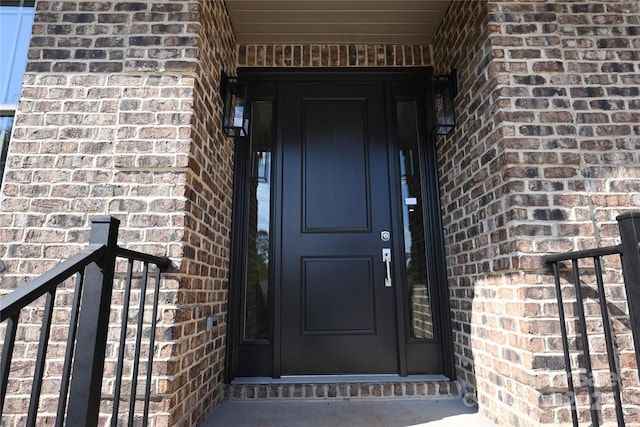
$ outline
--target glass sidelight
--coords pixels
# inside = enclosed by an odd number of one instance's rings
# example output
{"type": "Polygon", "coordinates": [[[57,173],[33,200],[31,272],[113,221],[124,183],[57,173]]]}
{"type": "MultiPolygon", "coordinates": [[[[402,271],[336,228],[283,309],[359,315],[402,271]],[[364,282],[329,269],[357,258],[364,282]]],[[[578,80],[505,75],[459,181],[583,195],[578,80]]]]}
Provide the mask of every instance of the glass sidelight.
{"type": "Polygon", "coordinates": [[[270,255],[269,251],[270,231],[271,168],[271,156],[273,144],[272,137],[272,118],[273,114],[271,101],[254,101],[251,105],[251,122],[250,137],[251,175],[248,192],[248,244],[246,274],[244,289],[243,341],[268,340],[269,320],[269,271],[270,255]]]}
{"type": "Polygon", "coordinates": [[[416,339],[434,338],[434,322],[431,305],[431,300],[427,277],[426,249],[421,170],[419,147],[420,138],[418,123],[419,118],[417,100],[396,100],[396,109],[399,161],[399,168],[401,176],[402,206],[404,239],[405,263],[408,293],[407,310],[410,321],[410,337],[416,339]]]}

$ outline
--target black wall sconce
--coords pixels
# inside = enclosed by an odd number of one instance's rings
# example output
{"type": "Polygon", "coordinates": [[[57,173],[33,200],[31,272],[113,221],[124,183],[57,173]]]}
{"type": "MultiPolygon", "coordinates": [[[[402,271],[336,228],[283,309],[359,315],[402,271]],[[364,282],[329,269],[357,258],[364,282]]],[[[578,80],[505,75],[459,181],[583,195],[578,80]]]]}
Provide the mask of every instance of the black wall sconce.
{"type": "Polygon", "coordinates": [[[227,136],[236,137],[244,137],[248,135],[248,129],[249,121],[246,115],[248,104],[247,87],[246,83],[238,80],[237,78],[228,76],[224,71],[222,71],[220,83],[220,92],[223,103],[223,120],[222,124],[223,130],[227,136]]]}
{"type": "Polygon", "coordinates": [[[455,128],[456,122],[454,100],[457,93],[457,79],[455,68],[449,75],[434,75],[431,79],[431,96],[433,119],[432,133],[438,135],[447,135],[455,128]]]}

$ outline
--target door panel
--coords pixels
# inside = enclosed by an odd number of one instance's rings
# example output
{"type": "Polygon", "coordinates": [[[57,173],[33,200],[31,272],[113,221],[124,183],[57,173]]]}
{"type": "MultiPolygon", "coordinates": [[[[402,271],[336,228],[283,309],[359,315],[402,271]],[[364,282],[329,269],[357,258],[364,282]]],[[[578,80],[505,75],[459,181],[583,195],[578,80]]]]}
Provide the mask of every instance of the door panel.
{"type": "Polygon", "coordinates": [[[385,273],[381,255],[383,246],[378,233],[390,228],[390,190],[388,170],[388,152],[384,105],[384,88],[382,84],[339,85],[290,83],[285,87],[283,102],[284,121],[283,132],[282,232],[281,335],[281,371],[283,375],[304,374],[395,373],[398,368],[394,289],[384,286],[385,273]]]}
{"type": "Polygon", "coordinates": [[[370,231],[369,179],[369,164],[366,131],[366,100],[304,99],[302,103],[302,132],[303,166],[304,232],[370,231]]]}
{"type": "Polygon", "coordinates": [[[373,274],[372,268],[373,260],[369,258],[316,258],[304,257],[303,262],[303,279],[302,283],[303,301],[300,329],[303,335],[334,334],[375,334],[373,274]],[[348,292],[343,291],[348,288],[348,292]]]}

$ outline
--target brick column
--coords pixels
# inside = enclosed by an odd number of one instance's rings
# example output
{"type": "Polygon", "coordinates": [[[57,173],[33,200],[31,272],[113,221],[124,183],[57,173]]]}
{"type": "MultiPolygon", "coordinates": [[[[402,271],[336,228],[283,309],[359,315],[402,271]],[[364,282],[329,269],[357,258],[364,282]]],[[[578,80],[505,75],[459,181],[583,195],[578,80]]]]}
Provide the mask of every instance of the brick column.
{"type": "Polygon", "coordinates": [[[173,258],[179,272],[164,281],[153,390],[158,405],[154,413],[157,425],[196,425],[220,399],[226,323],[226,299],[232,184],[233,141],[224,137],[220,130],[219,78],[221,69],[234,73],[236,42],[222,1],[185,1],[155,0],[100,2],[84,0],[38,1],[29,56],[10,146],[0,208],[0,222],[3,236],[0,252],[4,265],[3,293],[17,286],[25,279],[39,274],[87,244],[90,215],[110,214],[121,220],[120,246],[173,258]],[[222,317],[219,335],[203,332],[203,317],[215,311],[222,317]]]}
{"type": "MultiPolygon", "coordinates": [[[[456,345],[456,359],[460,379],[477,395],[481,410],[504,425],[556,424],[569,421],[567,400],[559,393],[565,386],[553,281],[539,260],[543,254],[615,244],[619,240],[615,222],[616,214],[640,207],[640,171],[637,146],[640,142],[637,52],[640,42],[637,34],[639,3],[628,1],[594,2],[556,1],[491,1],[453,3],[434,42],[434,62],[437,74],[457,68],[461,91],[456,99],[458,125],[454,133],[438,140],[444,218],[456,345]]],[[[619,329],[621,360],[630,360],[627,333],[619,329]]],[[[615,297],[615,271],[611,270],[611,289],[615,297]]],[[[636,388],[637,379],[626,384],[636,388]]]]}

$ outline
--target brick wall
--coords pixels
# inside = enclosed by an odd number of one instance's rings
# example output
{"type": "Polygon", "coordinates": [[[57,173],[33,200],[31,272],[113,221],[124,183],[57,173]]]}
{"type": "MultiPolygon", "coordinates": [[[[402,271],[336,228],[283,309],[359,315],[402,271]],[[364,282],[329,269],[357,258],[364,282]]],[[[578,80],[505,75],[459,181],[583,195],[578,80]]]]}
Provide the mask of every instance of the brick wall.
{"type": "MultiPolygon", "coordinates": [[[[196,425],[220,399],[226,320],[226,295],[231,201],[233,142],[220,133],[219,70],[235,71],[235,42],[224,6],[221,1],[180,1],[97,2],[81,0],[43,1],[38,2],[29,56],[3,183],[0,210],[0,252],[4,265],[1,288],[5,293],[78,251],[87,243],[90,215],[109,214],[121,219],[120,246],[172,258],[178,271],[163,282],[153,392],[155,425],[196,425]],[[221,315],[220,333],[204,332],[204,316],[212,312],[221,315]]],[[[27,366],[31,358],[27,352],[13,359],[17,366],[27,366]]],[[[43,403],[40,412],[44,417],[56,409],[43,403]]],[[[44,389],[55,394],[55,386],[44,389]]],[[[25,415],[18,404],[16,413],[25,415]]]]}
{"type": "Polygon", "coordinates": [[[171,425],[188,427],[200,424],[203,420],[223,398],[223,374],[227,326],[228,284],[233,177],[234,146],[233,139],[225,137],[222,131],[222,103],[219,96],[219,82],[222,68],[230,75],[235,75],[235,39],[223,2],[203,0],[201,4],[202,10],[199,55],[194,94],[192,129],[192,142],[189,153],[190,165],[187,177],[187,189],[182,286],[178,296],[180,311],[178,315],[182,324],[182,336],[175,348],[181,367],[175,378],[176,389],[173,395],[172,406],[175,412],[171,425]],[[204,315],[215,314],[219,316],[219,329],[217,333],[204,332],[204,315]]]}
{"type": "MultiPolygon", "coordinates": [[[[454,2],[434,43],[434,67],[443,74],[457,67],[460,91],[456,101],[459,118],[456,131],[438,142],[448,267],[450,280],[458,372],[471,389],[477,391],[481,410],[507,426],[568,422],[567,400],[554,393],[565,384],[553,282],[539,260],[542,254],[609,245],[618,241],[615,215],[640,207],[640,169],[637,155],[640,142],[638,91],[639,3],[626,1],[590,2],[487,1],[489,2],[454,2]]],[[[619,346],[627,388],[637,387],[628,334],[618,320],[619,346]]],[[[626,401],[631,420],[639,413],[630,391],[626,401]]],[[[616,283],[616,263],[608,260],[608,279],[616,283]]],[[[620,290],[611,284],[616,306],[624,308],[620,290]]]]}
{"type": "Polygon", "coordinates": [[[431,54],[429,45],[362,45],[342,44],[320,45],[313,44],[295,45],[250,45],[238,45],[238,66],[243,67],[381,67],[404,66],[426,66],[431,65],[431,54]]]}
{"type": "Polygon", "coordinates": [[[3,288],[16,286],[12,273],[20,271],[19,277],[36,275],[84,245],[88,234],[88,216],[95,213],[113,213],[122,220],[123,233],[119,242],[140,249],[137,243],[144,241],[144,249],[157,254],[181,255],[182,219],[165,215],[183,210],[191,131],[192,90],[196,65],[197,17],[197,2],[100,3],[85,1],[38,2],[29,57],[7,162],[7,171],[3,182],[0,218],[6,237],[2,255],[7,267],[3,288]],[[183,46],[175,46],[178,35],[193,41],[183,46]],[[22,265],[26,259],[39,259],[36,264],[22,265]],[[166,55],[158,46],[169,45],[166,55]],[[162,25],[168,28],[156,35],[162,25]],[[155,22],[172,22],[166,26],[155,22]]]}

